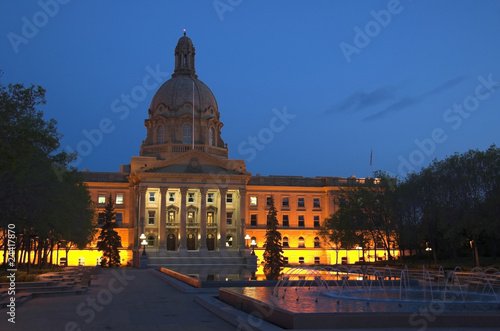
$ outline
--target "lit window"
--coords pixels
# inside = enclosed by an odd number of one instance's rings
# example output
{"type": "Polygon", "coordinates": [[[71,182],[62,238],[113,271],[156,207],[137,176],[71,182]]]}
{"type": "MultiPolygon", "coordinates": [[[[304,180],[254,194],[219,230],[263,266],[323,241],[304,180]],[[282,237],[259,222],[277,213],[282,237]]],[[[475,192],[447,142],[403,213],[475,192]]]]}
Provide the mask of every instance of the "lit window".
{"type": "Polygon", "coordinates": [[[190,203],[194,203],[195,201],[195,193],[188,193],[188,202],[190,203]]]}
{"type": "Polygon", "coordinates": [[[314,240],[314,246],[315,248],[319,248],[321,247],[320,245],[320,241],[319,237],[315,237],[314,240]]]}
{"type": "Polygon", "coordinates": [[[188,223],[193,223],[194,221],[194,213],[193,211],[189,211],[187,215],[188,217],[188,223]]]}
{"type": "Polygon", "coordinates": [[[256,214],[252,214],[250,218],[251,219],[250,226],[255,227],[257,226],[257,216],[256,214]]]}
{"type": "Polygon", "coordinates": [[[289,227],[289,220],[288,215],[282,215],[282,221],[283,227],[289,227]]]}
{"type": "Polygon", "coordinates": [[[208,212],[207,215],[207,222],[209,225],[214,224],[214,213],[212,212],[208,212]]]}
{"type": "Polygon", "coordinates": [[[305,244],[304,239],[303,237],[299,237],[299,242],[298,247],[301,248],[305,248],[305,244]]]}
{"type": "Polygon", "coordinates": [[[289,199],[287,196],[286,198],[282,198],[282,207],[289,207],[289,199]]]}
{"type": "Polygon", "coordinates": [[[255,196],[251,196],[250,199],[250,206],[257,206],[257,197],[255,196]]]}
{"type": "Polygon", "coordinates": [[[314,198],[313,201],[313,207],[316,208],[320,208],[320,199],[318,198],[314,198]]]}
{"type": "Polygon", "coordinates": [[[155,192],[149,192],[149,202],[155,202],[155,192]]]}
{"type": "Polygon", "coordinates": [[[183,127],[183,144],[191,144],[192,142],[192,129],[191,125],[187,124],[186,123],[183,127]]]}
{"type": "Polygon", "coordinates": [[[116,213],[116,215],[115,222],[117,226],[122,226],[123,222],[123,217],[122,213],[116,213]]]}
{"type": "Polygon", "coordinates": [[[207,198],[207,202],[209,203],[213,203],[214,201],[214,193],[208,193],[207,198]]]}
{"type": "Polygon", "coordinates": [[[303,227],[305,226],[304,221],[304,215],[299,215],[298,218],[298,227],[303,227]]]}
{"type": "Polygon", "coordinates": [[[319,215],[315,215],[314,218],[314,226],[315,228],[320,227],[320,217],[319,215]]]}
{"type": "Polygon", "coordinates": [[[305,206],[304,199],[305,198],[298,198],[298,206],[299,208],[303,208],[305,206]]]}
{"type": "Polygon", "coordinates": [[[256,237],[252,236],[251,239],[251,244],[254,243],[254,245],[251,245],[256,248],[257,246],[258,248],[256,237]]]}
{"type": "Polygon", "coordinates": [[[103,194],[99,194],[98,197],[98,203],[101,204],[105,204],[106,202],[106,196],[103,194]]]}
{"type": "Polygon", "coordinates": [[[168,222],[171,223],[175,223],[175,211],[169,211],[168,214],[168,222]]]}
{"type": "Polygon", "coordinates": [[[170,192],[169,195],[169,202],[175,202],[175,194],[174,192],[170,192]]]}
{"type": "Polygon", "coordinates": [[[148,224],[150,225],[154,225],[155,223],[155,211],[148,211],[148,224]]]}
{"type": "Polygon", "coordinates": [[[228,193],[226,197],[226,203],[231,204],[233,203],[233,195],[232,193],[228,193]]]}
{"type": "Polygon", "coordinates": [[[124,198],[123,194],[116,194],[116,204],[119,205],[123,204],[124,198]]]}
{"type": "Polygon", "coordinates": [[[289,247],[289,241],[288,237],[283,237],[283,245],[282,245],[285,249],[285,247],[289,247]]]}
{"type": "Polygon", "coordinates": [[[233,219],[233,213],[231,212],[227,212],[226,219],[226,223],[228,226],[232,226],[233,222],[232,217],[233,219]]]}
{"type": "Polygon", "coordinates": [[[299,257],[298,262],[299,260],[299,264],[304,264],[304,257],[299,257]]]}
{"type": "Polygon", "coordinates": [[[155,237],[153,235],[149,235],[147,240],[148,244],[148,247],[153,247],[155,244],[155,237]]]}

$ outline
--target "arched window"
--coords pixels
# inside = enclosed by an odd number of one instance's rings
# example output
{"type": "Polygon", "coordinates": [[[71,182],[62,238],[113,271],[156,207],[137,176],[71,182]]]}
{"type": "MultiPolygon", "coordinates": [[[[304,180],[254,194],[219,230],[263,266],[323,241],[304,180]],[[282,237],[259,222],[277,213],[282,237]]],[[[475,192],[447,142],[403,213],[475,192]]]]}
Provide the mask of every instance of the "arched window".
{"type": "Polygon", "coordinates": [[[187,124],[186,123],[183,127],[183,144],[191,144],[192,142],[192,129],[191,125],[187,124]]]}
{"type": "Polygon", "coordinates": [[[289,247],[289,242],[288,237],[284,236],[286,237],[283,237],[283,245],[281,246],[285,247],[289,247]]]}
{"type": "Polygon", "coordinates": [[[319,237],[315,237],[314,240],[314,246],[315,248],[319,248],[320,246],[320,241],[319,237]]]}
{"type": "Polygon", "coordinates": [[[300,248],[304,248],[305,246],[304,238],[303,237],[299,237],[299,241],[298,246],[300,248]]]}
{"type": "Polygon", "coordinates": [[[251,247],[257,247],[257,244],[256,237],[252,236],[254,237],[251,237],[251,239],[250,243],[251,247]]]}
{"type": "Polygon", "coordinates": [[[157,143],[159,144],[163,144],[164,142],[164,129],[163,125],[159,125],[157,129],[157,143]]]}
{"type": "Polygon", "coordinates": [[[215,146],[215,136],[213,127],[210,127],[209,130],[209,145],[214,146],[215,146]]]}

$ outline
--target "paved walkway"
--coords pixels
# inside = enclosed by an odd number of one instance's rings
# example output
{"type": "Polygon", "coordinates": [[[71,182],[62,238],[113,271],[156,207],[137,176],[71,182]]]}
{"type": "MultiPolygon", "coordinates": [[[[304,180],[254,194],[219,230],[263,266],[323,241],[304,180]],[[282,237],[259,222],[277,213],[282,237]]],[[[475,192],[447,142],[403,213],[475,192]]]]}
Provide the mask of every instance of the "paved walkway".
{"type": "Polygon", "coordinates": [[[194,302],[195,294],[180,292],[154,275],[150,271],[127,268],[113,270],[104,269],[85,294],[62,297],[38,298],[31,300],[16,308],[15,326],[7,321],[6,309],[0,309],[0,330],[170,330],[236,330],[232,326],[194,302]]]}

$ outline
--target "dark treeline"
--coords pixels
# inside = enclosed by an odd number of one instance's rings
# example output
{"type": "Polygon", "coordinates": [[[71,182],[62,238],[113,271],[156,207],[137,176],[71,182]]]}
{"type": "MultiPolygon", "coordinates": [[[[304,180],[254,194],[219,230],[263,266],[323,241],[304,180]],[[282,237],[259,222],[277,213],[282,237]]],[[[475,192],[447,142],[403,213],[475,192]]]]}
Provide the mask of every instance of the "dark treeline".
{"type": "Polygon", "coordinates": [[[4,253],[3,263],[7,263],[8,237],[8,228],[15,230],[15,264],[36,264],[40,266],[53,262],[54,249],[65,248],[67,252],[72,246],[85,247],[91,240],[95,232],[93,225],[94,212],[90,195],[80,173],[68,166],[75,156],[62,152],[57,153],[61,136],[57,131],[55,120],[43,120],[43,112],[36,108],[45,103],[45,90],[38,86],[25,87],[21,84],[11,84],[4,86],[0,84],[0,169],[0,244],[4,253]]]}
{"type": "Polygon", "coordinates": [[[375,173],[376,179],[367,179],[366,183],[342,190],[337,199],[339,210],[333,215],[325,220],[319,233],[332,248],[353,248],[359,245],[363,248],[374,247],[385,250],[389,260],[395,244],[403,257],[407,253],[414,255],[431,254],[436,264],[438,258],[456,258],[462,256],[472,256],[475,265],[479,265],[479,256],[498,256],[500,252],[499,242],[500,238],[500,149],[494,145],[485,151],[471,150],[462,154],[456,154],[443,160],[436,160],[418,173],[411,173],[403,180],[398,181],[381,172],[375,173]]]}

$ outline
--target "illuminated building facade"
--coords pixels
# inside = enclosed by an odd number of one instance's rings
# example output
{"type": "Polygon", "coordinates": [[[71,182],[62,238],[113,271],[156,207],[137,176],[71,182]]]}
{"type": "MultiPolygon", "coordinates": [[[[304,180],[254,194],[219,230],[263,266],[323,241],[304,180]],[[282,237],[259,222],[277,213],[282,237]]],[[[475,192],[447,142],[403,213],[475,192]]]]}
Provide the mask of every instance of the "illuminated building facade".
{"type": "MultiPolygon", "coordinates": [[[[112,196],[117,214],[118,231],[122,238],[122,264],[136,264],[141,247],[140,235],[145,234],[148,265],[221,264],[248,265],[252,244],[257,257],[262,258],[269,197],[274,196],[286,259],[290,264],[339,263],[343,262],[352,263],[359,259],[359,251],[335,251],[323,245],[316,233],[322,220],[336,211],[335,196],[350,181],[364,181],[356,178],[320,177],[312,178],[281,176],[253,176],[246,170],[245,161],[228,159],[228,147],[221,137],[222,124],[216,99],[211,91],[197,76],[195,70],[195,49],[191,40],[184,32],[175,49],[175,68],[172,77],[161,86],[153,97],[145,123],[147,135],[141,146],[139,156],[133,157],[129,165],[121,166],[118,173],[104,173],[84,171],[84,177],[100,215],[104,209],[108,195],[112,196]]],[[[82,263],[82,255],[91,260],[83,262],[91,265],[101,254],[94,249],[86,251],[73,251],[68,264],[82,263]]]]}

